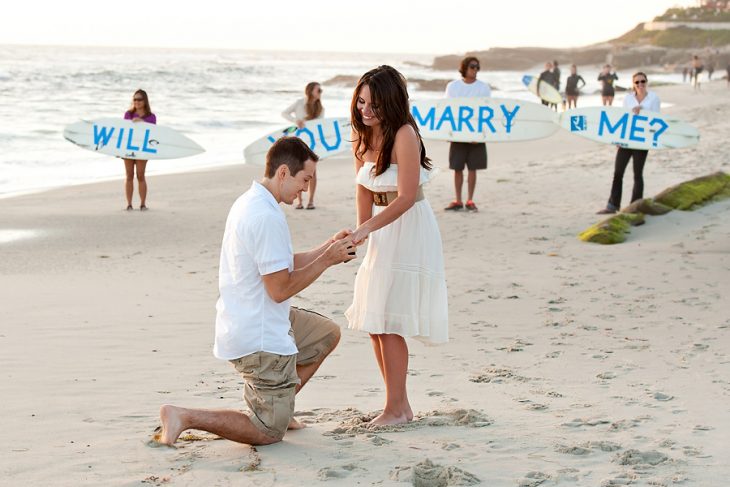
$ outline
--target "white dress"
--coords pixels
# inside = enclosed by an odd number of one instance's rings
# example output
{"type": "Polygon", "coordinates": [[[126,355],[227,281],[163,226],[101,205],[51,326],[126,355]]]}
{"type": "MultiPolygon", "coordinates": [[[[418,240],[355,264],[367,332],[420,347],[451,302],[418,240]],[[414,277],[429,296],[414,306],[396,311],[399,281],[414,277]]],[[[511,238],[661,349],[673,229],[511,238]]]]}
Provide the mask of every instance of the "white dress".
{"type": "MultiPolygon", "coordinates": [[[[353,303],[345,313],[350,328],[366,331],[373,334],[396,334],[419,339],[428,343],[442,343],[448,341],[448,309],[441,237],[436,219],[428,201],[424,198],[416,203],[396,220],[369,235],[366,254],[356,276],[353,303]]],[[[374,192],[396,191],[398,165],[393,163],[381,176],[373,177],[374,162],[366,162],[357,174],[356,183],[374,192]]],[[[427,183],[434,173],[421,167],[419,186],[427,183]]],[[[387,207],[373,205],[373,217],[387,207]]]]}

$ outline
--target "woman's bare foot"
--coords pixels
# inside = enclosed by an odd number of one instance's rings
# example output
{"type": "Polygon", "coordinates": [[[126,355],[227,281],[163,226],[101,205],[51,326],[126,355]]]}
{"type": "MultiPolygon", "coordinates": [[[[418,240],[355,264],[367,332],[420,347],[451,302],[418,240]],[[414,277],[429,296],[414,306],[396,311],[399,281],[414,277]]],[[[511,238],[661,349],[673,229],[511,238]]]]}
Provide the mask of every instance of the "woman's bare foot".
{"type": "Polygon", "coordinates": [[[162,424],[162,430],[156,438],[159,443],[172,446],[185,429],[182,419],[182,409],[171,405],[163,405],[160,409],[160,416],[162,424]]]}
{"type": "Polygon", "coordinates": [[[399,414],[394,414],[384,411],[380,415],[375,418],[368,423],[369,426],[379,426],[388,425],[403,424],[409,422],[410,420],[405,413],[399,414]]]}
{"type": "Polygon", "coordinates": [[[290,430],[297,430],[301,429],[306,428],[305,424],[300,422],[296,419],[295,418],[291,418],[287,429],[290,430]]]}

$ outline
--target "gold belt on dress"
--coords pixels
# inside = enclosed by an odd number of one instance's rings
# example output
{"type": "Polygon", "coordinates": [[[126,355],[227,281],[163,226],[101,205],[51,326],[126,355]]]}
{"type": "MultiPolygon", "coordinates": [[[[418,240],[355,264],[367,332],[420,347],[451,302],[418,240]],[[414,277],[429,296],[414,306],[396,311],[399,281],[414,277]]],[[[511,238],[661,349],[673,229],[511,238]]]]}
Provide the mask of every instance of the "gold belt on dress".
{"type": "MultiPolygon", "coordinates": [[[[373,201],[376,206],[388,206],[398,195],[398,191],[390,191],[388,192],[373,192],[373,201]]],[[[416,196],[415,200],[416,202],[424,199],[424,194],[421,186],[419,186],[416,196]]]]}

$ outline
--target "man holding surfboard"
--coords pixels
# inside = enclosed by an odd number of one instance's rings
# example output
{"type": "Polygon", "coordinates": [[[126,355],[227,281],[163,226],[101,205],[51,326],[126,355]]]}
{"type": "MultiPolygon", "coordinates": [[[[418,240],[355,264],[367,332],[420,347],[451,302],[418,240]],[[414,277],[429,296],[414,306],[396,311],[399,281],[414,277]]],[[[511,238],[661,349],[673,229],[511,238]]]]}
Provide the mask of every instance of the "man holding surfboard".
{"type": "Polygon", "coordinates": [[[318,156],[298,137],[284,137],[274,143],[268,153],[264,178],[237,199],[227,218],[221,252],[214,355],[218,358],[230,361],[244,380],[244,398],[251,411],[189,409],[165,404],[159,409],[163,428],[154,440],[171,446],[185,429],[200,429],[234,441],[253,445],[270,444],[280,441],[288,430],[304,427],[293,418],[295,396],[339,342],[340,327],[322,315],[290,306],[289,299],[310,285],[330,266],[351,260],[355,257],[349,230],[342,230],[318,247],[307,252],[293,254],[289,229],[280,203],[291,205],[313,177],[318,156]]]}
{"type": "MultiPolygon", "coordinates": [[[[475,212],[479,210],[473,200],[477,177],[477,170],[487,169],[487,151],[485,143],[473,143],[451,142],[449,152],[449,167],[454,171],[455,199],[444,209],[448,211],[457,211],[465,208],[469,211],[475,212]],[[466,205],[462,201],[463,173],[465,165],[468,169],[468,195],[466,205]]],[[[459,71],[462,77],[448,83],[445,93],[445,98],[480,97],[491,97],[491,89],[489,85],[476,79],[481,66],[477,57],[468,56],[461,61],[459,71]]]]}

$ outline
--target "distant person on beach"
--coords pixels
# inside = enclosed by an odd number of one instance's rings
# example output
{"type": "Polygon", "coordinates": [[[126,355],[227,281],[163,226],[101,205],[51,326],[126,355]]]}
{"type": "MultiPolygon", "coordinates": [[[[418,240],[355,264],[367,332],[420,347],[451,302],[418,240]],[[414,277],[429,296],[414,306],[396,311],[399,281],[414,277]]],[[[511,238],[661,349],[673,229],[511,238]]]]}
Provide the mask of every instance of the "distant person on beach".
{"type": "Polygon", "coordinates": [[[726,68],[726,79],[728,87],[730,87],[730,64],[728,64],[726,68]]]}
{"type": "Polygon", "coordinates": [[[441,236],[435,216],[423,193],[422,185],[431,179],[431,164],[428,158],[415,121],[410,112],[405,78],[391,66],[381,66],[363,74],[355,89],[351,105],[353,151],[355,160],[357,227],[351,236],[353,243],[360,244],[368,240],[367,251],[356,277],[353,303],[345,313],[350,328],[368,332],[386,389],[386,397],[383,412],[371,421],[372,426],[410,422],[413,416],[407,393],[408,351],[407,336],[432,343],[448,342],[448,308],[441,236]]]}
{"type": "MultiPolygon", "coordinates": [[[[555,87],[559,94],[560,92],[561,74],[561,70],[559,69],[559,65],[557,60],[553,60],[553,75],[555,82],[554,88],[555,87]]],[[[562,107],[565,111],[566,100],[564,95],[562,98],[562,107]]],[[[557,104],[551,104],[552,108],[557,112],[557,104]]]]}
{"type": "MultiPolygon", "coordinates": [[[[305,97],[298,99],[281,113],[285,119],[295,123],[298,128],[302,128],[306,121],[320,118],[324,118],[324,108],[321,102],[321,96],[323,92],[320,84],[316,82],[309,82],[305,88],[305,97]]],[[[306,207],[309,210],[315,210],[314,195],[316,190],[317,182],[316,171],[310,182],[307,190],[308,198],[308,203],[306,207]]],[[[296,209],[302,209],[304,208],[301,194],[299,194],[296,209]]]]}
{"type": "Polygon", "coordinates": [[[685,82],[687,81],[687,77],[689,72],[689,68],[686,66],[685,66],[682,71],[683,78],[683,82],[685,82]]]}
{"type": "Polygon", "coordinates": [[[709,62],[708,65],[707,69],[708,75],[708,81],[710,81],[712,80],[712,76],[714,72],[715,68],[715,65],[713,61],[709,62]]]}
{"type": "MultiPolygon", "coordinates": [[[[545,70],[539,75],[537,85],[537,92],[539,97],[540,90],[540,86],[541,82],[545,82],[551,86],[555,87],[558,82],[555,75],[554,66],[552,62],[545,62],[545,70]]],[[[541,98],[542,104],[551,108],[557,108],[557,105],[549,102],[541,98]]]]}
{"type": "MultiPolygon", "coordinates": [[[[473,200],[475,192],[478,170],[486,169],[488,157],[486,143],[451,142],[449,149],[449,168],[454,171],[455,199],[444,209],[448,211],[456,211],[464,209],[474,212],[479,211],[473,200]],[[465,205],[462,199],[462,194],[465,166],[468,170],[467,183],[467,197],[465,205]]],[[[477,75],[480,69],[480,62],[476,57],[470,56],[464,58],[461,62],[459,70],[461,77],[448,83],[445,92],[445,98],[478,97],[491,97],[491,89],[489,85],[477,79],[477,75]]]]}
{"type": "Polygon", "coordinates": [[[155,439],[162,444],[172,445],[185,429],[203,430],[233,441],[254,445],[272,444],[281,440],[287,430],[304,427],[294,418],[295,395],[305,385],[340,340],[340,329],[334,322],[314,312],[290,306],[290,298],[309,286],[329,267],[355,258],[349,230],[342,230],[316,248],[304,253],[293,253],[290,233],[281,203],[291,205],[313,176],[318,158],[300,138],[284,137],[275,142],[267,152],[265,174],[260,182],[254,181],[249,189],[234,202],[227,219],[221,251],[214,351],[216,357],[230,362],[242,377],[244,384],[243,397],[251,411],[190,409],[164,404],[159,411],[163,429],[155,439]]]}
{"type": "Polygon", "coordinates": [[[581,76],[577,74],[577,68],[575,64],[570,67],[571,73],[566,80],[566,86],[565,91],[567,99],[567,107],[568,109],[577,107],[577,100],[580,93],[580,89],[586,85],[585,81],[581,76]],[[581,83],[580,86],[577,84],[581,83]]]}
{"type": "Polygon", "coordinates": [[[692,60],[692,64],[691,77],[693,86],[695,90],[700,90],[700,82],[699,77],[704,68],[703,64],[698,55],[694,55],[692,60]]]}
{"type": "MultiPolygon", "coordinates": [[[[630,159],[633,159],[633,166],[634,182],[631,200],[633,202],[642,198],[644,185],[643,176],[643,171],[648,152],[647,150],[630,149],[619,147],[616,154],[614,172],[611,193],[606,208],[599,211],[598,214],[613,214],[620,210],[622,194],[623,176],[630,159]]],[[[661,103],[659,97],[653,92],[647,90],[648,78],[643,72],[637,72],[632,77],[633,91],[627,94],[623,103],[623,107],[632,109],[634,114],[639,114],[642,109],[654,112],[659,112],[661,103]]]]}
{"type": "Polygon", "coordinates": [[[601,93],[603,106],[612,106],[615,94],[614,82],[619,79],[615,72],[611,72],[612,68],[610,64],[605,64],[597,79],[602,83],[602,88],[601,93]]]}
{"type": "MultiPolygon", "coordinates": [[[[145,174],[147,160],[123,159],[125,164],[126,179],[125,182],[125,194],[127,202],[126,210],[130,211],[133,210],[132,200],[133,196],[135,171],[136,172],[138,183],[138,190],[140,198],[140,210],[144,211],[147,210],[146,202],[147,192],[147,185],[145,174]]],[[[156,116],[151,110],[147,93],[143,89],[138,89],[133,95],[131,107],[124,113],[124,119],[136,122],[144,122],[156,124],[156,116]]]]}

